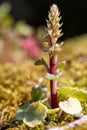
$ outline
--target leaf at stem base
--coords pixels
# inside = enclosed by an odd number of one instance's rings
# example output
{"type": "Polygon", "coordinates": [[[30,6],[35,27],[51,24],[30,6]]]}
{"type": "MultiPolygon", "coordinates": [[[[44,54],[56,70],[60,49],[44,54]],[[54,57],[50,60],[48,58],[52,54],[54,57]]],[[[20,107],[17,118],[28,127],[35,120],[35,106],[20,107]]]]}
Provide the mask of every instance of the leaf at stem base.
{"type": "Polygon", "coordinates": [[[34,127],[40,124],[41,124],[42,121],[46,118],[47,114],[47,107],[41,103],[39,102],[35,102],[33,103],[32,103],[27,111],[23,120],[24,123],[30,127],[34,127]]]}

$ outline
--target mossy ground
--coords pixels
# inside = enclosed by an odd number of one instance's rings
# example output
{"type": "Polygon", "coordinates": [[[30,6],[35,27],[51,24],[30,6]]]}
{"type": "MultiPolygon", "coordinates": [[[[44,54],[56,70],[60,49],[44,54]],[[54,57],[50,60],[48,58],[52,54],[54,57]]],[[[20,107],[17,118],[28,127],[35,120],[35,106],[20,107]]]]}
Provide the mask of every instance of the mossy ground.
{"type": "MultiPolygon", "coordinates": [[[[12,124],[18,105],[24,101],[30,99],[30,91],[32,87],[35,83],[37,83],[39,78],[44,76],[46,72],[45,68],[42,66],[38,67],[34,65],[34,61],[30,60],[29,60],[22,63],[5,63],[0,65],[0,128],[4,130],[4,128],[8,130],[44,130],[44,124],[47,125],[55,126],[59,125],[64,125],[74,120],[75,119],[71,116],[64,114],[60,117],[62,118],[58,118],[57,115],[50,117],[47,118],[45,122],[46,123],[42,123],[42,125],[32,129],[27,127],[26,125],[21,122],[17,122],[12,124]],[[4,127],[5,125],[9,125],[8,129],[4,127]]],[[[82,36],[81,38],[75,38],[74,40],[70,40],[64,45],[63,50],[60,54],[59,59],[59,60],[64,59],[66,59],[66,64],[64,68],[62,70],[63,74],[60,79],[59,83],[59,87],[68,86],[72,87],[70,86],[81,88],[87,90],[87,45],[87,40],[86,36],[82,36]]],[[[74,128],[68,129],[71,130],[86,130],[87,128],[87,122],[81,126],[77,126],[74,128]]],[[[83,112],[85,114],[87,114],[87,102],[85,102],[85,106],[83,112]]],[[[47,80],[43,83],[43,85],[48,87],[49,90],[49,84],[47,80]]],[[[43,54],[46,59],[47,59],[46,55],[43,54]]]]}

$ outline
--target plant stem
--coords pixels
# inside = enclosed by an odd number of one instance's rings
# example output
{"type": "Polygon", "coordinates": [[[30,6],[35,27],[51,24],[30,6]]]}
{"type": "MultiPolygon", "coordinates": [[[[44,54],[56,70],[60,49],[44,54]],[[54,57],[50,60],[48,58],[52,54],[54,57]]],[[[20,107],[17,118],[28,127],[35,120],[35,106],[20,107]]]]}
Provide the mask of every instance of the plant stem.
{"type": "MultiPolygon", "coordinates": [[[[57,96],[57,80],[50,80],[50,84],[51,98],[51,104],[52,108],[57,108],[58,107],[57,96]]],[[[58,55],[55,56],[51,54],[49,56],[50,62],[49,60],[50,64],[50,74],[55,74],[56,72],[57,56],[58,55]]]]}
{"type": "MultiPolygon", "coordinates": [[[[55,75],[57,72],[57,66],[56,68],[57,62],[57,55],[60,49],[60,46],[57,42],[59,37],[60,38],[62,35],[61,30],[60,28],[62,24],[60,24],[61,16],[60,18],[60,13],[58,7],[54,4],[53,4],[50,9],[48,17],[49,19],[47,21],[47,32],[49,37],[48,38],[50,42],[49,55],[49,73],[55,76],[55,75]]],[[[52,108],[56,108],[58,107],[57,96],[57,85],[58,79],[52,80],[51,78],[50,83],[51,103],[52,108]]]]}

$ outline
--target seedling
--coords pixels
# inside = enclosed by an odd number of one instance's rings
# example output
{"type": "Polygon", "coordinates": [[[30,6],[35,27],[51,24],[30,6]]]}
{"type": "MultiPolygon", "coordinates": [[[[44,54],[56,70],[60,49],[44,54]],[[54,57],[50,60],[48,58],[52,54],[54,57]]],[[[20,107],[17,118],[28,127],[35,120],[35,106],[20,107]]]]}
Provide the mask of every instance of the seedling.
{"type": "Polygon", "coordinates": [[[48,51],[49,59],[49,66],[48,66],[43,58],[40,59],[35,62],[36,65],[41,65],[41,64],[45,65],[45,66],[47,70],[46,78],[50,80],[50,85],[51,101],[51,106],[52,108],[56,108],[58,107],[57,94],[58,78],[61,74],[60,69],[59,71],[59,66],[62,66],[63,62],[59,63],[56,62],[58,62],[57,59],[58,52],[61,50],[62,43],[60,43],[59,45],[58,40],[62,35],[62,30],[60,29],[62,25],[61,23],[60,25],[61,16],[60,18],[60,13],[56,5],[54,4],[50,9],[48,16],[47,25],[47,32],[46,37],[45,35],[46,41],[44,42],[44,46],[46,45],[47,48],[44,49],[48,51]]]}
{"type": "MultiPolygon", "coordinates": [[[[64,94],[63,92],[64,90],[66,94],[68,92],[63,89],[61,90],[58,90],[58,93],[57,90],[59,78],[59,77],[61,74],[60,68],[65,64],[65,61],[58,63],[57,58],[58,53],[61,49],[62,43],[59,44],[58,40],[62,35],[61,29],[62,24],[60,24],[61,16],[60,18],[60,13],[56,5],[54,4],[53,4],[50,9],[47,22],[47,33],[45,37],[46,41],[44,42],[44,46],[45,44],[47,48],[45,49],[48,51],[49,59],[49,66],[43,58],[39,59],[35,62],[35,65],[43,65],[46,67],[47,73],[45,77],[46,78],[49,80],[50,80],[50,92],[51,104],[49,103],[48,98],[48,94],[46,89],[42,86],[41,82],[38,82],[33,88],[32,86],[31,95],[31,99],[30,101],[26,101],[19,107],[17,112],[16,115],[16,119],[21,120],[23,120],[24,123],[30,127],[35,127],[35,126],[40,124],[46,119],[47,115],[52,115],[59,112],[60,109],[65,112],[74,115],[72,114],[80,113],[82,109],[81,105],[78,99],[68,96],[64,95],[68,98],[66,101],[62,101],[58,103],[58,97],[57,93],[61,94],[62,92],[62,96],[64,94]],[[74,106],[78,108],[78,110],[76,110],[75,111],[74,106]]],[[[70,90],[73,92],[73,89],[70,90]]],[[[42,81],[44,80],[39,80],[42,81]]]]}

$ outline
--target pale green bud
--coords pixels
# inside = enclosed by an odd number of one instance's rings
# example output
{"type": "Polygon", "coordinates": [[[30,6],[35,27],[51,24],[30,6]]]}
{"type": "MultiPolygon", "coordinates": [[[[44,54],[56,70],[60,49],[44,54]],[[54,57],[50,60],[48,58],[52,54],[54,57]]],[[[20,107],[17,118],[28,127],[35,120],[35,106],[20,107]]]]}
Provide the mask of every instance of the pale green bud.
{"type": "Polygon", "coordinates": [[[61,20],[60,13],[58,7],[54,4],[53,4],[50,9],[48,17],[49,19],[47,21],[47,30],[48,34],[50,37],[52,44],[55,44],[57,41],[59,37],[61,37],[62,34],[60,28],[62,25],[61,23],[60,25],[60,18],[61,20]]]}

